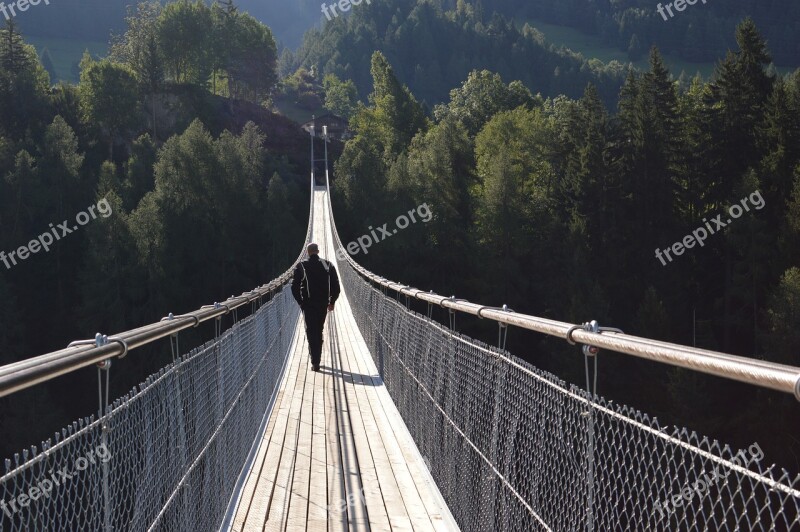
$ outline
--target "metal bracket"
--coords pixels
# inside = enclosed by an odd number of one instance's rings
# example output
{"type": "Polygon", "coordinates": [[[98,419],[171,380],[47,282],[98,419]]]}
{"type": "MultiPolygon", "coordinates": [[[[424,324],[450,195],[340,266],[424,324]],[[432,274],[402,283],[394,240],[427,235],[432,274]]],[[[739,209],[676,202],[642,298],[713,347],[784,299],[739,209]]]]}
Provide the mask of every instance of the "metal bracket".
{"type": "Polygon", "coordinates": [[[252,296],[252,299],[250,299],[251,309],[251,315],[255,315],[256,311],[257,311],[257,307],[260,301],[260,297],[258,295],[257,291],[254,290],[248,293],[252,296]]]}
{"type": "MultiPolygon", "coordinates": [[[[97,347],[99,347],[107,345],[109,340],[107,335],[104,335],[98,332],[95,336],[94,345],[97,347]]],[[[106,359],[101,361],[96,364],[98,369],[105,370],[109,370],[112,364],[111,359],[106,359]]],[[[126,347],[124,354],[127,354],[127,349],[126,347]]]]}
{"type": "MultiPolygon", "coordinates": [[[[507,340],[508,332],[508,325],[502,322],[498,322],[499,333],[498,340],[498,348],[502,350],[506,349],[507,340]]],[[[514,311],[505,304],[498,310],[502,310],[504,312],[509,312],[513,313],[514,311]]],[[[480,317],[480,310],[479,315],[480,317]]]]}
{"type": "MultiPolygon", "coordinates": [[[[109,403],[110,373],[110,369],[112,365],[111,359],[107,359],[97,363],[98,389],[98,420],[102,420],[104,408],[107,408],[109,403]],[[103,380],[102,376],[105,371],[105,393],[103,393],[103,380]]],[[[97,347],[107,345],[109,340],[107,335],[103,335],[100,333],[96,333],[94,342],[97,347]]],[[[108,429],[106,424],[102,422],[102,432],[105,433],[108,429]]],[[[125,346],[125,353],[127,353],[127,346],[125,346]]]]}
{"type": "MultiPolygon", "coordinates": [[[[572,337],[575,330],[582,330],[593,333],[598,334],[605,332],[613,332],[623,334],[625,333],[620,329],[612,327],[601,327],[596,320],[592,320],[581,325],[577,325],[573,326],[567,331],[566,340],[570,345],[577,345],[577,343],[572,337]]],[[[600,350],[599,347],[586,344],[587,345],[583,345],[583,351],[586,356],[594,356],[598,354],[600,350]]]]}
{"type": "MultiPolygon", "coordinates": [[[[118,343],[122,346],[123,350],[122,354],[118,356],[119,360],[127,356],[129,350],[127,342],[123,339],[116,337],[109,337],[100,333],[96,333],[94,340],[80,340],[71,342],[68,346],[68,348],[75,347],[79,347],[93,345],[96,347],[100,347],[106,345],[110,342],[118,343]]],[[[97,366],[105,370],[106,363],[110,368],[111,362],[110,358],[97,363],[97,366]]]]}
{"type": "MultiPolygon", "coordinates": [[[[221,333],[221,316],[217,316],[215,319],[215,340],[216,340],[220,337],[221,333]]],[[[223,308],[221,304],[215,301],[214,306],[217,309],[223,308]]]]}
{"type": "MultiPolygon", "coordinates": [[[[192,318],[194,322],[193,329],[199,326],[200,321],[198,317],[194,315],[173,315],[173,313],[169,313],[166,317],[162,317],[160,321],[171,321],[175,319],[188,318],[192,318]]],[[[210,306],[206,306],[202,308],[207,308],[210,306]]]]}
{"type": "MultiPolygon", "coordinates": [[[[170,345],[173,365],[180,356],[179,339],[178,332],[171,334],[170,337],[170,345]]],[[[192,327],[197,328],[200,322],[198,316],[190,315],[180,315],[176,316],[169,312],[169,315],[160,321],[171,321],[175,319],[188,317],[192,318],[196,321],[192,327]]]]}
{"type": "MultiPolygon", "coordinates": [[[[410,296],[407,294],[403,294],[403,295],[405,298],[405,306],[407,310],[410,310],[410,296]]],[[[413,287],[407,286],[403,287],[407,289],[412,288],[413,287]]]]}
{"type": "MultiPolygon", "coordinates": [[[[177,332],[170,335],[170,345],[173,365],[177,359],[180,355],[179,346],[179,338],[177,332]]],[[[169,313],[167,317],[162,318],[161,321],[172,321],[177,318],[184,317],[193,317],[196,321],[194,326],[196,327],[199,323],[199,319],[194,316],[179,316],[175,317],[173,313],[169,313]]]]}
{"type": "MultiPolygon", "coordinates": [[[[457,298],[453,295],[448,298],[444,297],[440,300],[439,305],[443,307],[443,303],[446,301],[454,302],[468,302],[468,300],[464,299],[457,298]]],[[[456,310],[448,308],[450,319],[450,328],[455,331],[455,316],[456,310]]]]}
{"type": "Polygon", "coordinates": [[[232,294],[226,301],[225,307],[228,308],[228,313],[232,312],[233,316],[233,322],[235,325],[238,321],[238,307],[236,308],[230,308],[226,303],[236,298],[232,294]]]}
{"type": "MultiPolygon", "coordinates": [[[[599,347],[588,344],[583,344],[582,349],[585,359],[586,390],[588,394],[596,395],[597,391],[598,361],[599,347]],[[594,358],[594,370],[593,385],[590,387],[589,364],[589,358],[594,358]]],[[[601,327],[596,320],[592,320],[581,325],[572,326],[567,332],[566,337],[567,342],[572,345],[578,345],[572,338],[572,334],[577,330],[583,330],[591,333],[598,334],[605,332],[614,332],[624,334],[621,329],[610,327],[601,327]]]]}

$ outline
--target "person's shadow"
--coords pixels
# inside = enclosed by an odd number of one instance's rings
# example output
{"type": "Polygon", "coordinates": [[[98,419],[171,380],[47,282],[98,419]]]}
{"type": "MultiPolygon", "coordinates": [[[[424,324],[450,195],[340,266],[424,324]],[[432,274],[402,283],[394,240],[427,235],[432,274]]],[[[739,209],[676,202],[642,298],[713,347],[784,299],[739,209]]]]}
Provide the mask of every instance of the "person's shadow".
{"type": "Polygon", "coordinates": [[[366,375],[328,367],[324,365],[320,365],[320,373],[327,374],[336,377],[341,377],[347,382],[357,385],[370,386],[382,386],[383,382],[378,375],[366,375]]]}

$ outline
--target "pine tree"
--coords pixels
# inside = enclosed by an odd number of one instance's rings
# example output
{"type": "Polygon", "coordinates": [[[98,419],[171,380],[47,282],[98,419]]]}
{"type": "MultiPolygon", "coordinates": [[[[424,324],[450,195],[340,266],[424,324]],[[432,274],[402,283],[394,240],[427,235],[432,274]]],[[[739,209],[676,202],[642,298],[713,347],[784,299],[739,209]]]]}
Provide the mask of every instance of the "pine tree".
{"type": "Polygon", "coordinates": [[[162,11],[162,6],[158,1],[148,0],[130,7],[126,19],[127,29],[124,35],[115,39],[111,48],[111,56],[113,60],[127,65],[135,75],[144,92],[150,95],[151,102],[152,139],[157,139],[156,97],[165,79],[165,59],[159,43],[158,29],[159,17],[162,11]]]}
{"type": "Polygon", "coordinates": [[[779,227],[785,216],[785,199],[791,194],[794,168],[800,161],[800,108],[793,102],[787,85],[782,79],[778,79],[766,106],[763,124],[759,126],[757,139],[760,150],[766,154],[760,164],[760,175],[763,176],[762,189],[766,203],[770,205],[769,211],[765,214],[771,227],[779,227]]]}
{"type": "Polygon", "coordinates": [[[629,73],[620,95],[618,121],[619,132],[617,146],[619,153],[618,163],[622,174],[622,185],[630,194],[633,210],[630,216],[640,221],[633,230],[638,238],[660,240],[670,233],[674,224],[673,207],[677,188],[675,182],[675,171],[681,147],[677,119],[677,99],[674,86],[657,50],[652,48],[650,58],[651,69],[638,80],[633,73],[629,73]]]}
{"type": "MultiPolygon", "coordinates": [[[[642,109],[646,115],[643,134],[646,142],[643,153],[646,184],[642,191],[641,204],[647,210],[654,226],[659,229],[654,235],[665,235],[673,226],[673,207],[677,188],[675,182],[675,170],[683,149],[677,117],[677,99],[675,85],[657,49],[653,47],[650,54],[650,70],[642,77],[642,109]]],[[[642,211],[638,211],[643,215],[641,219],[648,216],[642,211]]]]}
{"type": "Polygon", "coordinates": [[[721,176],[720,187],[715,191],[713,199],[719,206],[731,198],[731,191],[747,168],[753,167],[761,158],[756,138],[757,127],[763,122],[765,109],[775,80],[766,73],[765,68],[771,61],[765,42],[758,33],[752,20],[748,18],[737,27],[736,38],[739,48],[737,52],[729,52],[715,72],[707,107],[712,111],[713,142],[720,154],[715,158],[720,161],[720,167],[714,170],[721,176]]]}
{"type": "Polygon", "coordinates": [[[46,99],[49,86],[47,73],[39,62],[37,54],[33,46],[25,44],[13,20],[8,21],[6,27],[0,30],[0,127],[14,137],[21,136],[27,127],[34,129],[43,125],[41,122],[46,114],[46,99]]]}
{"type": "Polygon", "coordinates": [[[20,33],[17,30],[17,26],[13,19],[6,22],[6,28],[0,31],[0,65],[12,78],[18,76],[27,68],[31,66],[31,59],[25,48],[25,44],[20,33]]]}
{"type": "MultiPolygon", "coordinates": [[[[758,33],[752,20],[748,18],[737,27],[736,40],[740,50],[728,53],[715,72],[706,101],[708,116],[706,122],[711,138],[711,158],[714,163],[709,172],[719,177],[709,191],[707,202],[710,209],[719,211],[728,204],[740,200],[735,191],[746,173],[757,166],[763,155],[763,150],[758,141],[758,126],[763,124],[766,106],[773,89],[774,80],[764,71],[770,60],[765,43],[758,33]]],[[[720,269],[723,282],[720,312],[723,326],[723,350],[731,350],[734,344],[733,336],[737,325],[735,316],[738,312],[735,290],[734,267],[736,252],[731,246],[730,239],[720,242],[722,262],[720,269]]]]}
{"type": "Polygon", "coordinates": [[[373,53],[371,71],[373,78],[374,90],[369,97],[370,102],[374,105],[374,116],[378,119],[380,136],[383,140],[387,158],[392,159],[406,149],[411,140],[418,131],[427,127],[427,120],[422,108],[406,86],[401,85],[386,57],[380,52],[373,53]]]}
{"type": "Polygon", "coordinates": [[[686,227],[696,227],[704,213],[706,196],[712,180],[704,177],[712,174],[708,169],[713,166],[708,152],[712,150],[710,133],[704,123],[706,115],[704,104],[704,94],[707,89],[700,76],[696,76],[687,91],[681,93],[678,103],[679,131],[678,135],[683,141],[683,149],[678,158],[675,169],[677,188],[676,210],[686,227]]]}

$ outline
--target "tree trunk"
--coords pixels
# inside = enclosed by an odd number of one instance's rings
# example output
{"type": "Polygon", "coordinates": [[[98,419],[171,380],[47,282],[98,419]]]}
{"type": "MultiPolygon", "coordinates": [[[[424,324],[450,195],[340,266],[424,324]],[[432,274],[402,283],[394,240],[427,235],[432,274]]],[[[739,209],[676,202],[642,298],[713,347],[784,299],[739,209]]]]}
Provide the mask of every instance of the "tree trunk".
{"type": "Polygon", "coordinates": [[[156,97],[156,93],[154,90],[151,97],[152,103],[152,111],[153,127],[152,125],[153,133],[153,143],[157,142],[156,131],[156,103],[155,101],[156,97]]]}

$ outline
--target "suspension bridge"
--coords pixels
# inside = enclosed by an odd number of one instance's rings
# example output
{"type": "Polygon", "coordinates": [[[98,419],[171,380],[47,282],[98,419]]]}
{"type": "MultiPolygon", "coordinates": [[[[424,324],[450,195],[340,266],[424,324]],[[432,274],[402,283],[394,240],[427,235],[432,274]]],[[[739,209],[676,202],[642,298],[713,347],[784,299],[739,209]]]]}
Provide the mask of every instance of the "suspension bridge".
{"type": "Polygon", "coordinates": [[[303,320],[288,288],[292,269],[270,283],[226,301],[113,336],[74,342],[68,348],[0,368],[0,397],[75,371],[97,366],[99,407],[97,415],[76,421],[49,440],[7,459],[0,475],[0,530],[206,531],[303,530],[525,531],[690,530],[800,530],[800,477],[765,462],[758,446],[740,452],[679,427],[663,427],[645,414],[616,404],[534,367],[504,350],[503,336],[509,326],[524,328],[584,345],[587,375],[600,347],[791,394],[800,401],[800,368],[639,338],[592,324],[574,325],[480,305],[391,282],[334,253],[342,247],[331,211],[328,182],[318,187],[312,174],[307,242],[319,242],[322,256],[338,264],[343,294],[327,323],[321,373],[309,372],[303,320]],[[121,398],[108,398],[108,374],[138,347],[169,337],[174,361],[121,398]],[[455,314],[465,313],[498,322],[499,346],[490,346],[455,332],[455,314]],[[214,340],[181,354],[178,333],[207,321],[215,322],[214,340]],[[410,298],[448,309],[450,328],[409,309],[410,298]],[[223,332],[220,318],[250,307],[250,314],[223,332]]]}

